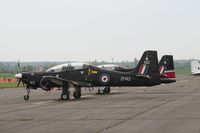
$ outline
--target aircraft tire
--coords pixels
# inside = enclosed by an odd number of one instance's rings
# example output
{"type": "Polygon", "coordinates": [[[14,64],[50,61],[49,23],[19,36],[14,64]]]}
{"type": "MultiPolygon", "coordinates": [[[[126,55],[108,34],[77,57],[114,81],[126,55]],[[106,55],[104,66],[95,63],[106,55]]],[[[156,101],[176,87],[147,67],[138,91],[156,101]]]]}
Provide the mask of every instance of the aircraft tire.
{"type": "Polygon", "coordinates": [[[107,92],[106,91],[106,87],[105,87],[102,93],[102,94],[106,94],[107,92]]]}
{"type": "Polygon", "coordinates": [[[98,92],[98,94],[103,94],[101,95],[105,94],[109,94],[110,92],[110,87],[104,87],[102,91],[99,87],[98,92]]]}
{"type": "Polygon", "coordinates": [[[69,93],[67,94],[61,94],[61,100],[68,100],[69,98],[69,93]]]}
{"type": "Polygon", "coordinates": [[[101,94],[101,92],[99,88],[98,90],[98,94],[101,94]]]}
{"type": "Polygon", "coordinates": [[[110,92],[110,87],[105,87],[105,89],[104,89],[106,94],[109,94],[110,92]]]}
{"type": "Polygon", "coordinates": [[[74,98],[76,99],[80,99],[81,97],[81,91],[75,91],[73,94],[74,98]]]}
{"type": "Polygon", "coordinates": [[[102,95],[106,93],[105,88],[103,90],[100,88],[98,88],[98,94],[102,95]]]}
{"type": "Polygon", "coordinates": [[[24,100],[29,100],[29,95],[24,95],[24,100]]]}

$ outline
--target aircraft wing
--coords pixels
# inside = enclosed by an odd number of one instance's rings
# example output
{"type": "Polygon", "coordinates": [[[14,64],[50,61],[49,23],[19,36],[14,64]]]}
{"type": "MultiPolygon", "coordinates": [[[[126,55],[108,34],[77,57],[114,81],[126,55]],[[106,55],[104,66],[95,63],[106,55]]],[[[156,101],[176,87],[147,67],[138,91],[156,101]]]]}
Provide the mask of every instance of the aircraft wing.
{"type": "Polygon", "coordinates": [[[67,82],[71,84],[80,86],[85,87],[91,87],[91,84],[83,83],[84,82],[79,82],[71,80],[68,80],[56,77],[57,76],[43,76],[43,80],[42,78],[41,83],[44,81],[45,82],[51,82],[58,85],[62,86],[63,84],[63,82],[67,82]]]}

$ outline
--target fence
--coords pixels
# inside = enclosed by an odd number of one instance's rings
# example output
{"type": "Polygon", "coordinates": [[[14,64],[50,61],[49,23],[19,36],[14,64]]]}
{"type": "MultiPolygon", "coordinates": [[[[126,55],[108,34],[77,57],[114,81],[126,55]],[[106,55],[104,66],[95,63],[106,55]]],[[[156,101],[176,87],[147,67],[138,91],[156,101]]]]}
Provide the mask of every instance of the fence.
{"type": "Polygon", "coordinates": [[[6,78],[0,78],[0,83],[13,83],[17,82],[17,79],[15,78],[10,77],[8,78],[4,77],[6,78]]]}

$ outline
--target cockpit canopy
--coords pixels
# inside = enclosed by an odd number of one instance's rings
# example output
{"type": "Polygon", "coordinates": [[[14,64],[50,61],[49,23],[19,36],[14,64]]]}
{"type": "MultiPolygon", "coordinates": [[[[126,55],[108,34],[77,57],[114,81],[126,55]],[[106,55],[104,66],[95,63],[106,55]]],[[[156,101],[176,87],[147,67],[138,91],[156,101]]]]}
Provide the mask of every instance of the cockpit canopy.
{"type": "Polygon", "coordinates": [[[113,70],[119,67],[119,65],[113,64],[104,64],[106,65],[101,65],[97,66],[97,67],[108,70],[113,70]]]}
{"type": "Polygon", "coordinates": [[[49,72],[61,72],[73,70],[81,69],[88,68],[86,67],[90,64],[84,63],[68,63],[64,64],[58,65],[48,69],[48,70],[45,71],[49,72]]]}

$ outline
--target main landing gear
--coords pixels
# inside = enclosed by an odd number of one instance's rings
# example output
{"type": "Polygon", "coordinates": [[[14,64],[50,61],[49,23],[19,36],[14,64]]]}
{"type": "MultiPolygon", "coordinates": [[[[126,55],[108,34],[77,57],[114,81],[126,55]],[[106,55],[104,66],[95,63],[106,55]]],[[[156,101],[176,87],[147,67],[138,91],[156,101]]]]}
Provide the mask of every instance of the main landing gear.
{"type": "MultiPolygon", "coordinates": [[[[69,86],[68,82],[63,82],[63,84],[61,96],[61,100],[69,100],[70,96],[69,86]]],[[[75,86],[75,90],[73,94],[73,97],[76,99],[80,99],[81,97],[81,86],[75,86]]],[[[29,98],[30,91],[30,87],[28,86],[27,85],[25,89],[26,91],[26,95],[24,95],[24,100],[29,100],[30,96],[29,98]]]]}
{"type": "Polygon", "coordinates": [[[74,94],[73,92],[73,97],[76,99],[80,99],[81,97],[81,87],[80,86],[76,86],[75,89],[74,94]]]}
{"type": "MultiPolygon", "coordinates": [[[[69,100],[70,96],[69,85],[67,82],[63,82],[62,94],[61,95],[61,100],[69,100]]],[[[75,90],[73,94],[73,97],[76,99],[80,99],[81,97],[81,87],[79,86],[75,86],[75,90]]]]}
{"type": "Polygon", "coordinates": [[[70,96],[69,86],[67,82],[63,82],[62,94],[61,95],[61,100],[68,100],[70,96]]]}
{"type": "Polygon", "coordinates": [[[110,94],[110,87],[108,86],[104,87],[103,88],[101,87],[98,88],[98,94],[110,94]]]}

